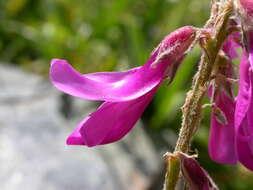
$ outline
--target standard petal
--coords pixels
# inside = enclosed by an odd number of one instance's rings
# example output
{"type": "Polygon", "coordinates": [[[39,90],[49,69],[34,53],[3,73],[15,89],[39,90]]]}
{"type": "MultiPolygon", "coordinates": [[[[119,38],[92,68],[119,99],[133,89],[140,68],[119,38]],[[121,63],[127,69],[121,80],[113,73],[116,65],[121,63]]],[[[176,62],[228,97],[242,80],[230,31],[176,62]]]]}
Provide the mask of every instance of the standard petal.
{"type": "Polygon", "coordinates": [[[248,57],[245,51],[242,54],[240,62],[240,72],[239,87],[239,91],[238,93],[236,106],[235,113],[235,127],[238,128],[241,124],[248,110],[249,104],[250,104],[251,94],[249,75],[250,64],[248,60],[248,57]]]}
{"type": "Polygon", "coordinates": [[[122,72],[108,72],[98,73],[83,75],[79,73],[64,60],[54,59],[52,62],[50,73],[51,80],[56,88],[69,94],[78,97],[92,100],[115,101],[124,101],[137,98],[145,94],[159,84],[162,79],[163,72],[161,71],[161,67],[153,68],[146,66],[139,68],[132,69],[128,71],[122,72]]]}
{"type": "MultiPolygon", "coordinates": [[[[155,68],[151,68],[149,63],[141,67],[133,69],[123,72],[108,72],[98,73],[83,75],[74,70],[65,60],[53,59],[50,72],[51,80],[55,87],[64,92],[77,97],[93,100],[100,100],[113,102],[116,101],[125,101],[137,98],[145,94],[151,90],[160,83],[163,78],[164,73],[165,69],[164,65],[160,65],[155,68]]],[[[154,57],[149,60],[151,63],[154,57]]]]}
{"type": "Polygon", "coordinates": [[[67,140],[67,144],[76,145],[86,145],[90,147],[103,144],[107,144],[118,140],[125,136],[133,127],[142,114],[144,110],[151,100],[157,88],[155,88],[145,95],[136,99],[130,101],[120,102],[106,102],[101,105],[95,112],[91,114],[80,123],[76,129],[70,136],[67,140]]]}
{"type": "Polygon", "coordinates": [[[217,119],[214,112],[212,112],[211,119],[211,124],[209,140],[209,145],[208,149],[211,159],[219,163],[234,164],[238,163],[237,162],[237,158],[235,142],[235,135],[234,118],[235,102],[230,97],[226,96],[224,92],[221,92],[218,96],[217,98],[216,105],[222,110],[226,117],[227,123],[228,124],[221,124],[217,119]]]}

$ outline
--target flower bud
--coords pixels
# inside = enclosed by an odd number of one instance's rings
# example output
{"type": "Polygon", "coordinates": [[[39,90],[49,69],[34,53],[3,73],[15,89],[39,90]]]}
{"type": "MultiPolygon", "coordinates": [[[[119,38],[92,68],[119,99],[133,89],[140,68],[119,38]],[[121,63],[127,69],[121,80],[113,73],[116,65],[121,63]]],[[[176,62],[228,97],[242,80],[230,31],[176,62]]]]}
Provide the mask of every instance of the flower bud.
{"type": "Polygon", "coordinates": [[[178,155],[180,160],[181,166],[181,170],[183,175],[185,179],[188,183],[191,190],[218,190],[218,189],[214,183],[211,178],[208,174],[206,170],[203,169],[197,161],[198,160],[195,160],[193,156],[189,156],[183,153],[179,152],[178,151],[178,155]]]}

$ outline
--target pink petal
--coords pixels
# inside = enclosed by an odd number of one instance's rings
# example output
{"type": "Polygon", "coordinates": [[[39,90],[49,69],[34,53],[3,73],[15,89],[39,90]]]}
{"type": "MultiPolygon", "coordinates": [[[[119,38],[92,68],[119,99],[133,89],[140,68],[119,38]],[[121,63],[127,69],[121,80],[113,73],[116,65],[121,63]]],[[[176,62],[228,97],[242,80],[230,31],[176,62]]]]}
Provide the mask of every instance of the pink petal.
{"type": "MultiPolygon", "coordinates": [[[[248,128],[250,128],[250,133],[252,130],[252,135],[253,133],[253,97],[252,95],[249,103],[247,115],[248,123],[248,125],[249,123],[248,128]]],[[[253,71],[251,67],[249,71],[250,86],[251,94],[253,94],[253,71]]]]}
{"type": "Polygon", "coordinates": [[[252,68],[253,68],[253,30],[252,30],[248,32],[247,33],[248,39],[249,53],[249,61],[252,68]]]}
{"type": "MultiPolygon", "coordinates": [[[[238,156],[239,160],[244,166],[253,171],[253,114],[253,95],[252,97],[253,89],[253,75],[252,70],[253,66],[252,55],[252,41],[248,45],[249,51],[249,56],[248,58],[245,50],[244,50],[241,61],[240,72],[240,81],[239,94],[238,94],[236,110],[235,115],[235,123],[237,130],[236,140],[237,144],[237,148],[238,156]]],[[[252,35],[250,39],[252,40],[252,35]]]]}
{"type": "Polygon", "coordinates": [[[248,60],[248,57],[245,51],[242,54],[240,64],[240,72],[239,89],[235,111],[235,127],[238,128],[241,124],[243,120],[247,113],[251,97],[251,90],[249,76],[249,72],[250,64],[248,60]]]}
{"type": "Polygon", "coordinates": [[[101,105],[97,110],[91,114],[80,123],[73,133],[69,136],[67,140],[67,144],[72,145],[86,145],[90,147],[98,145],[107,144],[118,140],[122,138],[131,130],[142,114],[147,105],[148,105],[157,89],[158,88],[154,88],[153,90],[143,96],[133,100],[122,102],[106,102],[101,105]]]}
{"type": "MultiPolygon", "coordinates": [[[[163,78],[162,76],[163,74],[160,67],[153,69],[147,66],[144,66],[140,68],[136,68],[123,72],[108,72],[98,73],[83,75],[79,73],[70,66],[66,61],[58,59],[53,59],[50,72],[51,80],[55,87],[64,92],[77,97],[93,100],[116,101],[124,101],[132,99],[139,97],[143,95],[152,89],[160,83],[163,78]]],[[[153,60],[151,59],[149,62],[153,60]]]]}
{"type": "MultiPolygon", "coordinates": [[[[237,137],[238,137],[237,145],[238,149],[239,161],[246,167],[251,170],[253,170],[253,116],[253,97],[251,97],[247,114],[247,117],[245,117],[244,122],[241,124],[239,128],[237,137]]],[[[250,69],[249,76],[250,77],[251,93],[253,93],[253,87],[252,89],[253,81],[253,74],[252,69],[250,69]]]]}
{"type": "Polygon", "coordinates": [[[239,128],[237,138],[237,148],[239,160],[245,167],[253,171],[253,133],[252,126],[249,126],[247,119],[246,117],[243,122],[239,128]]]}
{"type": "Polygon", "coordinates": [[[211,119],[211,124],[209,140],[209,146],[208,148],[211,159],[219,163],[234,164],[236,164],[237,160],[235,141],[235,136],[234,117],[235,103],[230,97],[226,96],[224,92],[221,92],[218,96],[216,101],[216,105],[222,110],[226,117],[228,124],[224,125],[217,121],[217,117],[215,116],[214,112],[212,112],[211,119]]]}
{"type": "Polygon", "coordinates": [[[90,119],[91,116],[90,115],[88,116],[81,121],[71,134],[67,139],[66,142],[67,145],[85,145],[85,144],[82,137],[80,133],[80,130],[83,125],[86,121],[90,119]]]}
{"type": "Polygon", "coordinates": [[[77,97],[93,100],[99,100],[111,102],[126,101],[137,98],[147,93],[158,85],[166,77],[166,72],[170,67],[172,63],[176,64],[180,64],[182,58],[194,39],[196,30],[189,26],[178,29],[167,36],[159,45],[152,54],[149,60],[141,67],[123,72],[103,73],[99,74],[99,73],[83,75],[74,70],[66,61],[58,59],[54,59],[51,63],[50,76],[51,80],[55,87],[64,92],[77,97]],[[155,62],[158,64],[151,65],[155,62]]]}

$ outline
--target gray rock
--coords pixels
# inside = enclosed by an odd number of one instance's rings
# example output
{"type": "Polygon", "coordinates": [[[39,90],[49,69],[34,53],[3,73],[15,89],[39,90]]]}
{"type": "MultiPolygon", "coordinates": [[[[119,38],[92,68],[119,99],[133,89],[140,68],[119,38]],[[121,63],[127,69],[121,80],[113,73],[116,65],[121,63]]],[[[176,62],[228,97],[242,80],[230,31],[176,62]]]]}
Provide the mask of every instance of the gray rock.
{"type": "Polygon", "coordinates": [[[12,66],[6,65],[0,65],[0,160],[0,181],[2,190],[78,190],[82,189],[86,190],[99,190],[97,189],[110,190],[126,189],[137,190],[145,189],[148,187],[152,177],[155,173],[159,172],[161,160],[154,149],[152,144],[139,124],[135,128],[129,135],[120,142],[100,147],[92,148],[65,145],[65,139],[71,132],[80,119],[96,108],[93,103],[84,100],[74,99],[72,105],[72,109],[73,114],[70,120],[64,118],[62,114],[59,110],[62,105],[61,98],[62,94],[53,88],[51,84],[46,80],[33,74],[22,71],[12,66]]]}

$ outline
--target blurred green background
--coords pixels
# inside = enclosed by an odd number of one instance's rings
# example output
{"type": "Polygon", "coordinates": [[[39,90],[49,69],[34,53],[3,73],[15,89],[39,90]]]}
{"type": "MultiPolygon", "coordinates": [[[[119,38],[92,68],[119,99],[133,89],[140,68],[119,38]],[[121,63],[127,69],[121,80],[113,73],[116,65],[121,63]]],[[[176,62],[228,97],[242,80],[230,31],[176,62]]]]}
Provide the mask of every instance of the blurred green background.
{"type": "MultiPolygon", "coordinates": [[[[54,58],[66,59],[76,68],[83,73],[92,72],[122,70],[144,64],[153,49],[165,35],[177,28],[186,25],[192,25],[198,27],[203,26],[209,15],[210,0],[145,0],[139,1],[131,0],[19,0],[0,0],[0,61],[11,63],[30,71],[35,72],[47,77],[50,60],[54,58]]],[[[148,128],[146,128],[158,150],[165,150],[170,148],[166,139],[163,134],[171,129],[177,133],[181,120],[180,108],[183,104],[185,95],[191,84],[191,78],[196,70],[200,54],[200,50],[197,46],[186,58],[173,83],[169,87],[165,84],[161,87],[154,100],[145,112],[143,119],[148,128]]],[[[216,164],[209,159],[207,149],[209,122],[209,109],[204,112],[204,120],[193,143],[193,148],[198,149],[201,164],[207,169],[219,185],[220,189],[253,189],[253,175],[242,166],[225,166],[216,164]]]]}

